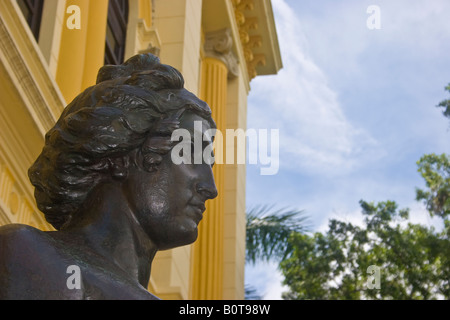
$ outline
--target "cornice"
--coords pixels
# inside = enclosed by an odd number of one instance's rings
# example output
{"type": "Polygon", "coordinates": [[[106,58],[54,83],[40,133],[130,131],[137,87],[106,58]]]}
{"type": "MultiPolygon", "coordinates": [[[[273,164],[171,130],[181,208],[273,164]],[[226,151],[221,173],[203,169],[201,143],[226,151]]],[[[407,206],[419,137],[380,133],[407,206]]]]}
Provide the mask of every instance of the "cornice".
{"type": "Polygon", "coordinates": [[[271,74],[276,74],[282,65],[274,19],[270,0],[230,0],[234,6],[236,24],[238,25],[240,41],[243,49],[248,74],[250,80],[258,75],[271,74]]]}

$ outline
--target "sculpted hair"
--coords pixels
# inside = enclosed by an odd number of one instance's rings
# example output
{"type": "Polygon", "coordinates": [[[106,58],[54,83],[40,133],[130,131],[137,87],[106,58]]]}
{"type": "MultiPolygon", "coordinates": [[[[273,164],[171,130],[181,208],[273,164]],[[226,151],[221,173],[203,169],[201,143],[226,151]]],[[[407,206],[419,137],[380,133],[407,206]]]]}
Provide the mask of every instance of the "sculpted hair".
{"type": "Polygon", "coordinates": [[[31,183],[35,186],[35,196],[38,207],[45,215],[46,220],[59,230],[69,223],[72,217],[78,211],[92,189],[105,178],[111,176],[114,159],[126,158],[131,151],[139,149],[144,157],[144,168],[149,171],[156,170],[164,155],[171,150],[175,142],[170,141],[172,132],[179,127],[179,119],[185,111],[191,111],[206,119],[215,127],[209,106],[184,88],[184,78],[175,68],[160,63],[158,58],[149,53],[135,56],[119,66],[104,66],[99,71],[96,85],[85,90],[68,105],[55,125],[45,136],[45,145],[41,153],[28,172],[31,183]]]}

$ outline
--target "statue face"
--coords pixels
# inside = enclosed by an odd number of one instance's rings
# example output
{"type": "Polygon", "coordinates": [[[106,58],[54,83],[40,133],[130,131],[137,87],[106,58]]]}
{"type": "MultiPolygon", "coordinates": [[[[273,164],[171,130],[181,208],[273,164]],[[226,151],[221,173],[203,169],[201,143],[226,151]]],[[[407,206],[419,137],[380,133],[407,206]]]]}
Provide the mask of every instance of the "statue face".
{"type": "MultiPolygon", "coordinates": [[[[171,151],[163,156],[163,160],[156,171],[150,173],[142,168],[142,156],[137,157],[137,166],[130,165],[127,179],[124,183],[124,191],[130,207],[138,221],[153,242],[157,245],[159,250],[164,250],[192,243],[196,240],[198,232],[197,227],[203,215],[206,200],[217,197],[217,190],[215,184],[211,165],[203,162],[199,164],[174,164],[171,158],[171,151]]],[[[190,112],[186,112],[181,119],[180,128],[187,129],[194,139],[194,121],[202,121],[202,134],[211,127],[206,120],[190,112]]],[[[204,143],[203,148],[207,147],[204,143]]]]}

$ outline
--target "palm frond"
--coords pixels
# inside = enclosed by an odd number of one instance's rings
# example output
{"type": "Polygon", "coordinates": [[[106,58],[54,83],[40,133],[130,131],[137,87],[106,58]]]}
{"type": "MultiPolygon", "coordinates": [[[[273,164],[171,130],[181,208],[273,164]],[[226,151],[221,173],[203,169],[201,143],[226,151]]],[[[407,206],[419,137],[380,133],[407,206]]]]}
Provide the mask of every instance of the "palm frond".
{"type": "Polygon", "coordinates": [[[251,285],[247,284],[245,284],[245,300],[262,300],[262,297],[255,287],[251,285]]]}
{"type": "Polygon", "coordinates": [[[273,206],[256,206],[247,211],[246,242],[246,261],[254,263],[258,260],[283,260],[293,251],[288,241],[290,235],[294,232],[304,232],[308,230],[307,219],[302,210],[289,209],[289,208],[274,209],[273,206]]]}

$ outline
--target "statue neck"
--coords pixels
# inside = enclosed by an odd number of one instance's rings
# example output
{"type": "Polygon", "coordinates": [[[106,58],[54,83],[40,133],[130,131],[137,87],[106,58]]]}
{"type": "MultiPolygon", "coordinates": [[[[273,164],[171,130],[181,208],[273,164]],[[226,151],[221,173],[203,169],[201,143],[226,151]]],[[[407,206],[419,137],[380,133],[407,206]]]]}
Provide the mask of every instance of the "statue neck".
{"type": "Polygon", "coordinates": [[[84,243],[105,259],[123,270],[144,287],[147,288],[150,276],[152,261],[157,251],[156,247],[137,221],[124,196],[122,190],[120,183],[108,183],[100,186],[93,190],[85,204],[83,215],[72,220],[70,225],[61,232],[72,233],[77,233],[82,238],[84,243]]]}

